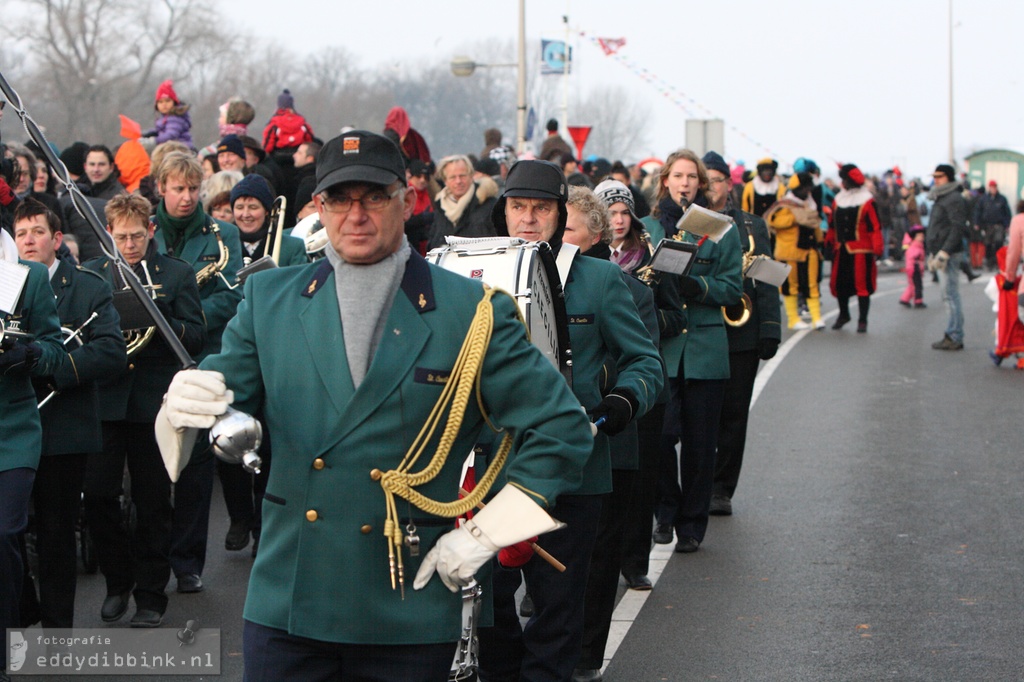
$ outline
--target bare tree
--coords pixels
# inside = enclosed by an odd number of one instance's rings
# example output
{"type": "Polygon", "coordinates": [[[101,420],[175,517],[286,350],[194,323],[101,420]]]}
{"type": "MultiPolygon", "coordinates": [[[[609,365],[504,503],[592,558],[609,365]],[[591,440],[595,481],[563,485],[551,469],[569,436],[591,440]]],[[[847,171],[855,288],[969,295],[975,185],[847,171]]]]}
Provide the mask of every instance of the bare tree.
{"type": "Polygon", "coordinates": [[[217,32],[217,15],[204,0],[163,0],[139,2],[132,0],[20,0],[29,10],[21,28],[39,72],[31,87],[40,100],[46,102],[55,127],[60,127],[70,139],[110,139],[118,127],[117,114],[147,102],[151,108],[156,83],[165,78],[183,77],[203,63],[209,63],[230,48],[230,42],[217,32]]]}
{"type": "Polygon", "coordinates": [[[587,151],[612,160],[621,159],[625,160],[638,153],[644,148],[649,116],[643,101],[630,94],[623,87],[601,87],[591,91],[583,97],[576,116],[582,124],[593,126],[586,145],[587,151]]]}

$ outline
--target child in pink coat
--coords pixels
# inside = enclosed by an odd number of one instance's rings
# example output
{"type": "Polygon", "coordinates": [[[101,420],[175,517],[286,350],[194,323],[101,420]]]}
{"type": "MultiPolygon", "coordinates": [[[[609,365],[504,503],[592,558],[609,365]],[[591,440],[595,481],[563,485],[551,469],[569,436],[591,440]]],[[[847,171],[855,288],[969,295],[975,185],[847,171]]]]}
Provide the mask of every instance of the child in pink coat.
{"type": "Polygon", "coordinates": [[[923,300],[923,274],[925,267],[925,229],[920,225],[913,225],[904,237],[904,243],[905,255],[904,259],[908,285],[899,299],[899,303],[905,307],[922,308],[927,307],[923,300]]]}

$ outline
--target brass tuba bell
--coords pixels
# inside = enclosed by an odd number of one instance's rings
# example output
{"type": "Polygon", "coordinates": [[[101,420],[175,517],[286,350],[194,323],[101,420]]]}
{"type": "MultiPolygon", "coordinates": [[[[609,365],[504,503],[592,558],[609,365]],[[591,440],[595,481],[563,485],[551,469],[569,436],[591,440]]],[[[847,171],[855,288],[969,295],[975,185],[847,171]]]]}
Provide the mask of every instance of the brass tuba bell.
{"type": "MultiPolygon", "coordinates": [[[[744,291],[741,295],[739,303],[721,307],[724,322],[729,326],[736,327],[740,327],[744,325],[750,320],[752,313],[752,302],[749,296],[744,291]]],[[[744,273],[743,278],[745,280],[745,273],[756,258],[754,251],[755,247],[753,235],[748,235],[749,243],[749,249],[743,253],[741,272],[744,273]]]]}

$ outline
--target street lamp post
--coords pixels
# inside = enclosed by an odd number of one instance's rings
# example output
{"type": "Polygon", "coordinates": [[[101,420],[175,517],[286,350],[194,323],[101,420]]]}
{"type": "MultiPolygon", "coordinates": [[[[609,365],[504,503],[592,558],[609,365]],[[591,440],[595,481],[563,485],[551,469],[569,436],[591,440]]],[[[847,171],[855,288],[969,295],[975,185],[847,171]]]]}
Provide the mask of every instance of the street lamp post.
{"type": "Polygon", "coordinates": [[[517,47],[518,57],[516,63],[506,64],[484,64],[475,62],[472,58],[465,56],[459,56],[452,59],[450,66],[452,74],[459,77],[470,77],[477,68],[508,67],[514,67],[518,69],[517,80],[517,109],[516,114],[517,130],[516,137],[518,154],[524,153],[526,144],[526,128],[527,112],[526,89],[525,24],[525,0],[519,0],[519,13],[517,47]]]}

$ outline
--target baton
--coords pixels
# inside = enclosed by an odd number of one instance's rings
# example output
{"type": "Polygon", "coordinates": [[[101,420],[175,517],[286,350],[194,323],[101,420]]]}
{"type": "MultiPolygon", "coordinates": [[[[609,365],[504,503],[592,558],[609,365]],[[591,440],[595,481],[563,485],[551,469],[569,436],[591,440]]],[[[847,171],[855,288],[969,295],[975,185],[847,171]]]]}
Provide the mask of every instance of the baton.
{"type": "MultiPolygon", "coordinates": [[[[528,544],[535,553],[560,572],[565,572],[566,566],[559,561],[535,542],[529,542],[528,544]]],[[[460,493],[467,496],[470,494],[464,488],[460,488],[460,493]]],[[[482,502],[477,505],[478,509],[482,510],[486,505],[482,502]]]]}
{"type": "Polygon", "coordinates": [[[194,369],[197,365],[146,292],[141,282],[115,246],[112,238],[104,228],[93,207],[71,179],[66,167],[49,145],[42,131],[26,111],[18,94],[0,71],[0,89],[21,121],[27,133],[40,149],[52,169],[68,193],[77,212],[84,218],[98,238],[103,253],[112,260],[131,290],[152,319],[153,325],[177,359],[183,369],[194,369]]]}

